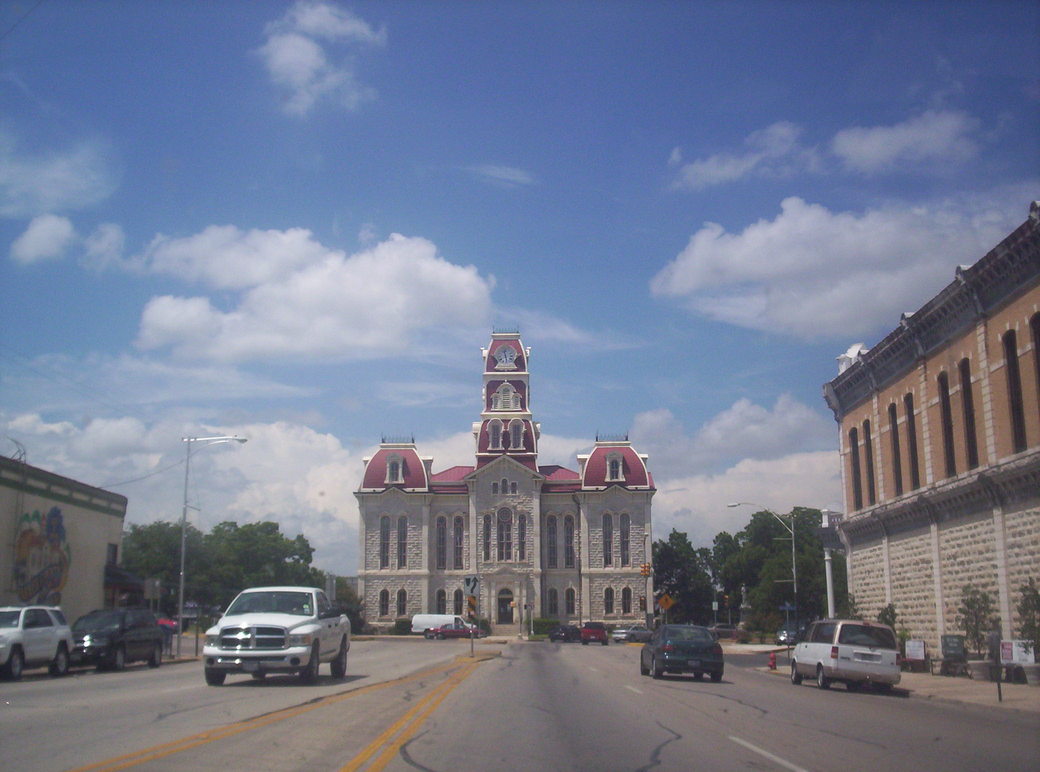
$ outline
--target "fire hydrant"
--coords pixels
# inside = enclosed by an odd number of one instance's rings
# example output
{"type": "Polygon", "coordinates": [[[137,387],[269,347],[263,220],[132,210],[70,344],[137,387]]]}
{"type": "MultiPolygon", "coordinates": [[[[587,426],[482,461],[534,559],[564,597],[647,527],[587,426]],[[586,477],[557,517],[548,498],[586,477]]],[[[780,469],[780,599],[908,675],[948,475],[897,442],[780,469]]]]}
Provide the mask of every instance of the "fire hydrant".
{"type": "Polygon", "coordinates": [[[776,652],[774,651],[769,654],[768,666],[770,670],[776,670],[777,667],[776,662],[776,652]]]}

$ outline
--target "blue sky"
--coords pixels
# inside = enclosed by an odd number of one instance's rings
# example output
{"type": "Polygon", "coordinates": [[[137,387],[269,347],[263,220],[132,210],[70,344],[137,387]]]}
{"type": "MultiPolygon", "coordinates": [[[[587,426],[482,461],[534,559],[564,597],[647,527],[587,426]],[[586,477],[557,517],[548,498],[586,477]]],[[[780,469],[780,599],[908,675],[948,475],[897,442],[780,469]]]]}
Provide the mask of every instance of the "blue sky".
{"type": "Polygon", "coordinates": [[[437,469],[473,462],[471,427],[480,411],[480,351],[494,327],[518,327],[532,352],[532,408],[542,427],[541,461],[572,467],[597,434],[628,433],[656,475],[655,536],[677,527],[704,545],[720,530],[740,530],[750,513],[724,506],[738,499],[785,511],[796,505],[841,508],[836,426],[821,398],[821,385],[836,374],[835,358],[856,341],[872,345],[1017,225],[1040,190],[1040,6],[1032,2],[422,3],[13,1],[0,5],[0,452],[53,471],[128,495],[131,524],[180,518],[185,436],[239,434],[250,442],[199,449],[192,458],[191,517],[203,530],[222,520],[275,519],[287,535],[306,534],[322,568],[351,575],[357,567],[356,489],[364,458],[384,435],[412,434],[437,469]]]}

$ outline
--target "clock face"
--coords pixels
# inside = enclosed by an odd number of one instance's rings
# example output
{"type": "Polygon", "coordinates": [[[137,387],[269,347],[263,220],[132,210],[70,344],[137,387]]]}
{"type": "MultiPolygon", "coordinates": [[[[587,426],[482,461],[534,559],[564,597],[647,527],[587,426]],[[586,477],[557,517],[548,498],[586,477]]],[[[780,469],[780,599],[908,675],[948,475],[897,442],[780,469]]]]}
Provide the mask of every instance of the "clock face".
{"type": "Polygon", "coordinates": [[[496,352],[495,356],[497,361],[501,364],[511,364],[515,361],[516,355],[516,350],[510,346],[501,346],[496,352]]]}

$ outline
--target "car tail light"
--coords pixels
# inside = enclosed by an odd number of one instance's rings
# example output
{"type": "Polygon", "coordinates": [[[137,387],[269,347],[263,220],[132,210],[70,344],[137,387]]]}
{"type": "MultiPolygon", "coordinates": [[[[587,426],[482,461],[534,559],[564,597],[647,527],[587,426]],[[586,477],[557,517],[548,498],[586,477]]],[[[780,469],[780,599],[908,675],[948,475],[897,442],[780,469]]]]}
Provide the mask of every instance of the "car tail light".
{"type": "Polygon", "coordinates": [[[836,645],[831,647],[830,657],[833,659],[837,659],[839,650],[838,645],[837,647],[836,645]]]}
{"type": "Polygon", "coordinates": [[[675,647],[669,643],[665,643],[661,648],[661,652],[671,652],[675,650],[675,647]]]}
{"type": "Polygon", "coordinates": [[[723,656],[723,650],[721,645],[717,641],[713,647],[713,654],[719,656],[723,656]]]}

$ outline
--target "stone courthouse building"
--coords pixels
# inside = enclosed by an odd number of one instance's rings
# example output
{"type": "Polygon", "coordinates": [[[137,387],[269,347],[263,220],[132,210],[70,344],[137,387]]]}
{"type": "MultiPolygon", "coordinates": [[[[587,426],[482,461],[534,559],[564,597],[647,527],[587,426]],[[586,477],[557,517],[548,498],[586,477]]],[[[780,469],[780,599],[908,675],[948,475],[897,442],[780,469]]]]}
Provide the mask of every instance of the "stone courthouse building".
{"type": "Polygon", "coordinates": [[[1040,580],[1040,203],[1033,202],[1027,220],[973,266],[956,268],[954,280],[916,312],[904,314],[898,327],[869,351],[856,346],[840,359],[839,376],[824,386],[824,395],[840,426],[840,452],[846,513],[839,531],[847,549],[850,588],[861,611],[871,617],[890,602],[895,606],[899,624],[937,650],[941,634],[964,632],[955,625],[964,585],[971,584],[988,592],[996,602],[1005,640],[1019,635],[1016,605],[1021,587],[1031,576],[1040,580]]]}
{"type": "Polygon", "coordinates": [[[464,578],[479,576],[478,615],[489,618],[497,632],[518,632],[525,613],[574,623],[591,619],[615,623],[644,620],[640,604],[647,595],[647,581],[640,573],[641,564],[650,561],[651,500],[655,490],[645,456],[636,452],[625,438],[597,440],[589,454],[577,456],[577,470],[538,463],[540,424],[533,419],[529,365],[530,353],[516,331],[494,332],[490,344],[482,349],[483,381],[481,420],[473,425],[475,464],[434,471],[432,458],[421,455],[413,440],[384,439],[375,455],[367,459],[359,491],[361,562],[358,585],[368,623],[384,627],[418,613],[464,613],[464,578]]]}

